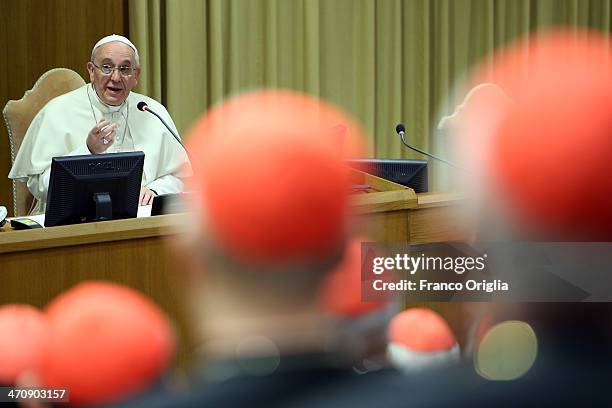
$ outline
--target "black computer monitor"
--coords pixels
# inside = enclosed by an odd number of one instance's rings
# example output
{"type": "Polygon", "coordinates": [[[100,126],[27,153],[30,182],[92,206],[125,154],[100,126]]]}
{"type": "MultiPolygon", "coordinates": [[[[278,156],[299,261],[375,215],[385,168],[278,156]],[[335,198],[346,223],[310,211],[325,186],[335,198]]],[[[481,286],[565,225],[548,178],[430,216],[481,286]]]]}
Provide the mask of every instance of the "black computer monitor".
{"type": "Polygon", "coordinates": [[[350,161],[351,167],[364,171],[393,182],[412,188],[416,193],[427,192],[428,188],[427,161],[423,160],[393,159],[355,159],[350,161]]]}
{"type": "Polygon", "coordinates": [[[54,157],[52,161],[45,219],[45,227],[86,222],[137,217],[137,213],[144,159],[144,152],[130,152],[128,153],[112,153],[96,155],[89,155],[54,157]]]}

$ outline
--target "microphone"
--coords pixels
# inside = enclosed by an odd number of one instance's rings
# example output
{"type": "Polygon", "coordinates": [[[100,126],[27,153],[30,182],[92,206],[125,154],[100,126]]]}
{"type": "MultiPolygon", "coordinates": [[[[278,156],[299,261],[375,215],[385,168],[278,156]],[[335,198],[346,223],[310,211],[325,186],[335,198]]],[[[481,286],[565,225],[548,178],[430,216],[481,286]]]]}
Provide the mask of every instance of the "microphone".
{"type": "Polygon", "coordinates": [[[191,163],[191,159],[188,152],[186,148],[178,136],[169,126],[164,120],[161,116],[151,109],[146,102],[142,101],[137,104],[137,109],[144,112],[148,112],[152,114],[158,118],[168,130],[179,144],[180,144],[186,153],[191,163]]]}
{"type": "Polygon", "coordinates": [[[144,101],[142,101],[137,104],[137,109],[141,111],[145,111],[148,106],[144,101]]]}
{"type": "Polygon", "coordinates": [[[434,159],[444,163],[452,167],[458,168],[460,167],[446,160],[434,155],[424,151],[416,147],[409,145],[405,140],[405,127],[402,123],[398,123],[395,129],[399,135],[403,144],[407,147],[417,152],[434,159]]]}

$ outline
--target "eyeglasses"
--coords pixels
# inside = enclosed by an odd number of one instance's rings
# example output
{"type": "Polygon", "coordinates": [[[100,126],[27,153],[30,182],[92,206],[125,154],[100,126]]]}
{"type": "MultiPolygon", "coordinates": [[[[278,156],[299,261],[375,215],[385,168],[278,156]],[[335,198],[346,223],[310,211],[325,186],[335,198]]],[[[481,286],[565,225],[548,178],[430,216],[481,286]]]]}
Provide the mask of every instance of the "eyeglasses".
{"type": "Polygon", "coordinates": [[[121,66],[117,67],[107,64],[102,64],[101,66],[97,66],[96,64],[92,62],[93,66],[97,68],[105,75],[111,75],[116,69],[122,77],[129,77],[133,74],[134,68],[131,66],[121,66]]]}

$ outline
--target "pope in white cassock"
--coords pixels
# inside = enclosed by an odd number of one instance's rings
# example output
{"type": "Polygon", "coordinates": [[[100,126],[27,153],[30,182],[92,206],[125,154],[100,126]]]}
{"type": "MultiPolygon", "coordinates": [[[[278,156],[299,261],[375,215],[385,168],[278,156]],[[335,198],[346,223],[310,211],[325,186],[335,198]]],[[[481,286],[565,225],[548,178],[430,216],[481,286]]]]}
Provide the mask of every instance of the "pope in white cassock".
{"type": "Polygon", "coordinates": [[[155,195],[180,192],[184,188],[181,178],[190,175],[191,168],[185,151],[155,116],[137,109],[138,102],[143,101],[164,119],[177,135],[177,130],[166,109],[158,102],[148,97],[131,91],[137,83],[140,73],[140,63],[137,49],[126,37],[111,35],[100,40],[93,48],[91,58],[87,65],[91,83],[49,101],[34,118],[25,136],[9,175],[11,179],[26,181],[28,188],[38,202],[33,213],[41,213],[45,211],[50,174],[51,158],[58,156],[94,154],[134,151],[143,151],[145,155],[140,202],[141,206],[151,203],[155,195]]]}

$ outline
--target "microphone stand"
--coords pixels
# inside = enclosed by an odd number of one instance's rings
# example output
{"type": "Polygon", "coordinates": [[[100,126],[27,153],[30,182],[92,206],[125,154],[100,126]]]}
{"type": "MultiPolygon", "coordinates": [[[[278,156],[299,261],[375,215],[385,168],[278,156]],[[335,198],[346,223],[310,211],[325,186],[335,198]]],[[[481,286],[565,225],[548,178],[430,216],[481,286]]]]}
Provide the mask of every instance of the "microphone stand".
{"type": "Polygon", "coordinates": [[[180,139],[160,115],[155,112],[148,107],[148,105],[144,104],[141,109],[139,105],[139,110],[148,112],[152,114],[158,118],[171,134],[177,142],[181,145],[187,156],[191,164],[191,158],[188,151],[180,139]]]}
{"type": "Polygon", "coordinates": [[[417,152],[434,159],[444,163],[454,168],[461,169],[460,167],[446,160],[429,153],[417,148],[410,145],[405,141],[405,132],[403,131],[397,132],[400,136],[402,143],[407,147],[417,152]]]}

